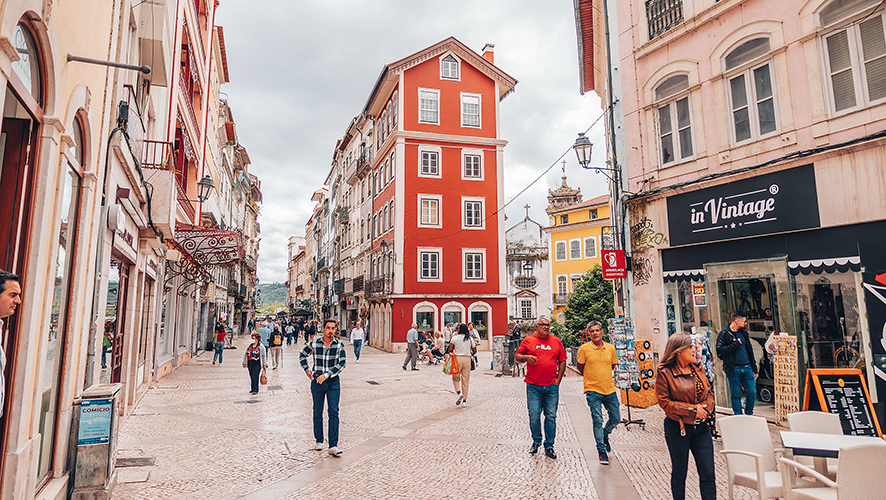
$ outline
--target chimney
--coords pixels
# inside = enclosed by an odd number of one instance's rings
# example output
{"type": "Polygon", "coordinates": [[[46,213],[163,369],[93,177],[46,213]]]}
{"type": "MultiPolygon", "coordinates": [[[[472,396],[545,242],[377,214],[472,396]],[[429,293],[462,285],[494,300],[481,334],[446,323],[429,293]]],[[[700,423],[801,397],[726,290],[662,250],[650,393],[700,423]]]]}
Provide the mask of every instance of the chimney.
{"type": "Polygon", "coordinates": [[[482,57],[494,65],[494,44],[486,43],[482,50],[482,57]]]}

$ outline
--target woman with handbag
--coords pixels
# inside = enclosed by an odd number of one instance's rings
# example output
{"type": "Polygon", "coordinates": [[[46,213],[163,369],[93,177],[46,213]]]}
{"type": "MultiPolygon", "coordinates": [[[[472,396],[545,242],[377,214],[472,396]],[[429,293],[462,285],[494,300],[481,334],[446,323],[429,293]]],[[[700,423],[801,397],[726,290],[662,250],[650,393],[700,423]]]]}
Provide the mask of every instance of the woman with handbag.
{"type": "Polygon", "coordinates": [[[672,496],[674,500],[684,500],[688,463],[688,457],[690,450],[696,463],[702,500],[716,500],[713,445],[711,430],[707,421],[714,411],[714,398],[710,384],[704,370],[699,364],[691,337],[684,333],[678,333],[669,337],[660,363],[655,385],[655,393],[659,406],[665,411],[664,432],[672,464],[671,481],[672,496]]]}
{"type": "Polygon", "coordinates": [[[261,342],[261,334],[257,332],[253,332],[251,336],[253,343],[248,345],[244,354],[243,367],[248,369],[251,382],[251,387],[250,394],[258,394],[259,390],[259,382],[260,376],[265,376],[265,371],[267,367],[267,351],[265,347],[261,342]]]}
{"type": "Polygon", "coordinates": [[[458,373],[453,375],[452,378],[455,390],[458,395],[456,406],[461,405],[464,409],[467,405],[468,392],[471,370],[471,357],[476,351],[476,347],[471,337],[469,330],[465,324],[459,324],[457,332],[452,335],[448,351],[455,359],[458,365],[458,373]]]}

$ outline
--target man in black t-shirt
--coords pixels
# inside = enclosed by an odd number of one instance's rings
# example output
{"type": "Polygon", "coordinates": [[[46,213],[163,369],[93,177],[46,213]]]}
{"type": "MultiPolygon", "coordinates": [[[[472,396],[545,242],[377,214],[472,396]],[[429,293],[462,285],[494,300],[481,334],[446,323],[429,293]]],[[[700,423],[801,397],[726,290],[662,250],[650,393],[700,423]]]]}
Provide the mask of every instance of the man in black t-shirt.
{"type": "Polygon", "coordinates": [[[756,395],[756,379],[758,375],[753,350],[745,327],[747,323],[746,319],[741,313],[733,312],[730,318],[730,325],[719,333],[716,344],[717,355],[723,362],[723,369],[728,378],[730,387],[732,408],[735,415],[753,415],[756,395]],[[741,399],[742,388],[744,388],[746,399],[743,411],[741,399]]]}

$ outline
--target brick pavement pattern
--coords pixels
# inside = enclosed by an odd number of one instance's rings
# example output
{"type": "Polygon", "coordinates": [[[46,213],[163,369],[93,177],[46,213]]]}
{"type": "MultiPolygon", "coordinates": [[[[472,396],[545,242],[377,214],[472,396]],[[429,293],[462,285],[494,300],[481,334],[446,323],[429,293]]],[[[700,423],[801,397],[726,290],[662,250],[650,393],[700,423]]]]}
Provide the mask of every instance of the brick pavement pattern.
{"type": "MultiPolygon", "coordinates": [[[[646,419],[646,428],[620,426],[612,433],[612,465],[602,466],[597,461],[588,408],[584,402],[580,377],[563,379],[558,417],[557,460],[527,454],[530,441],[523,379],[506,376],[496,377],[488,369],[492,355],[480,352],[480,364],[471,378],[471,398],[467,408],[456,407],[452,383],[439,366],[421,365],[419,372],[401,370],[403,354],[390,354],[364,345],[360,364],[354,363],[351,348],[342,378],[340,447],[344,456],[333,459],[324,451],[312,451],[311,398],[308,379],[297,364],[301,344],[283,347],[284,362],[278,370],[268,370],[269,382],[256,396],[248,395],[249,379],[240,362],[245,340],[238,340],[238,350],[227,350],[225,364],[211,365],[212,353],[204,353],[159,381],[145,396],[119,430],[118,458],[153,457],[153,465],[119,468],[113,499],[180,499],[187,498],[238,499],[403,499],[432,498],[669,500],[669,459],[663,436],[663,413],[656,407],[632,411],[632,417],[646,419]]],[[[718,454],[716,468],[719,495],[726,498],[726,465],[718,454]]],[[[686,498],[698,499],[698,481],[691,458],[686,498]]],[[[735,500],[756,498],[754,491],[736,487],[735,500]]]]}

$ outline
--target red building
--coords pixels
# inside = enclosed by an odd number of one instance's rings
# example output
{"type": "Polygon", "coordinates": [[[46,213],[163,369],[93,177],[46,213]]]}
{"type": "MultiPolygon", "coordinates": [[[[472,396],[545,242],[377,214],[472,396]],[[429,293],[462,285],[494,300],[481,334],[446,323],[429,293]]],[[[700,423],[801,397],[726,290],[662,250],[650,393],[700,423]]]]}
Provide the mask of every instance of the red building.
{"type": "Polygon", "coordinates": [[[504,228],[504,213],[497,210],[503,203],[503,152],[506,141],[499,138],[499,102],[513,90],[517,81],[493,65],[493,47],[488,44],[480,55],[452,37],[384,67],[362,113],[374,120],[367,146],[374,149],[367,174],[373,198],[369,233],[371,240],[366,273],[370,277],[365,297],[369,304],[369,323],[372,342],[390,349],[402,348],[408,328],[416,321],[421,331],[442,330],[445,322],[473,322],[483,338],[506,334],[507,315],[504,228]]]}

